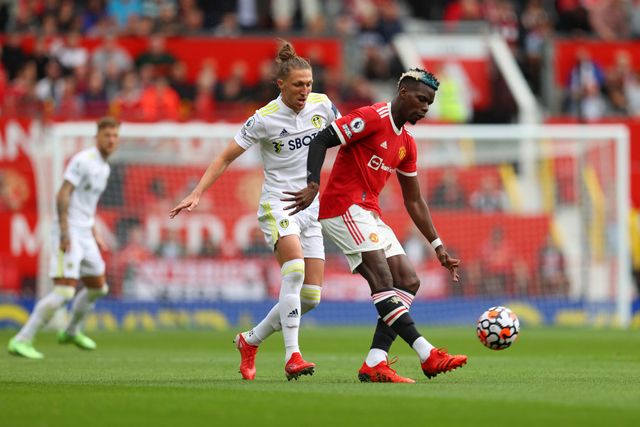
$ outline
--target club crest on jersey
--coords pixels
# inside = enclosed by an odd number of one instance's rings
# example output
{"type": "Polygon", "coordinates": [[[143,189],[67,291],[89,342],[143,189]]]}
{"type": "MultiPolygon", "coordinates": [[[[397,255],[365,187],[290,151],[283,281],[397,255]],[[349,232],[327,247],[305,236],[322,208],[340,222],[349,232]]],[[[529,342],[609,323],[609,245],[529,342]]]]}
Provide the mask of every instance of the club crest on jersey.
{"type": "Polygon", "coordinates": [[[400,147],[399,152],[399,159],[402,160],[406,157],[406,148],[404,147],[400,147]]]}
{"type": "Polygon", "coordinates": [[[370,241],[374,243],[378,243],[379,242],[379,238],[377,234],[375,233],[371,233],[369,236],[370,241]]]}
{"type": "Polygon", "coordinates": [[[247,128],[251,128],[253,125],[255,121],[254,117],[250,117],[245,124],[246,129],[247,128]]]}
{"type": "Polygon", "coordinates": [[[280,221],[279,224],[282,229],[286,229],[287,228],[289,224],[289,220],[285,218],[280,221]]]}
{"type": "Polygon", "coordinates": [[[311,122],[314,127],[319,129],[322,128],[323,122],[323,120],[321,116],[319,115],[315,115],[311,118],[311,122]]]}
{"type": "Polygon", "coordinates": [[[362,118],[357,117],[350,122],[350,126],[351,130],[355,133],[359,133],[363,131],[365,127],[365,124],[362,118]]]}

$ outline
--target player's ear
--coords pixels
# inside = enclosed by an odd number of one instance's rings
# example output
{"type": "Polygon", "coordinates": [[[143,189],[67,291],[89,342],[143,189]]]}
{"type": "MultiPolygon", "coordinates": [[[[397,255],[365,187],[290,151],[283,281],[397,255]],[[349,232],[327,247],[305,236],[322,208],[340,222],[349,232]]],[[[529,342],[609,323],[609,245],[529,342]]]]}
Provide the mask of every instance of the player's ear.
{"type": "Polygon", "coordinates": [[[279,89],[282,89],[284,82],[282,79],[277,79],[276,82],[279,89]]]}

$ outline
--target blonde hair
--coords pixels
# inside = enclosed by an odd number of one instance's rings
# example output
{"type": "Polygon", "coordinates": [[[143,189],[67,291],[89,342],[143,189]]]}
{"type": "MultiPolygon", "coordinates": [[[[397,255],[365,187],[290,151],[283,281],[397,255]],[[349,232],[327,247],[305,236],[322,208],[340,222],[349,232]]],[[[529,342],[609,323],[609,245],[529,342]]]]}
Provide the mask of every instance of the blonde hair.
{"type": "Polygon", "coordinates": [[[97,121],[97,130],[99,131],[106,128],[116,128],[120,126],[120,124],[114,117],[108,116],[104,116],[106,117],[103,117],[97,121]]]}
{"type": "Polygon", "coordinates": [[[276,56],[276,78],[284,80],[287,77],[291,70],[298,69],[311,69],[311,66],[308,60],[297,55],[291,43],[282,39],[282,44],[276,56]]]}

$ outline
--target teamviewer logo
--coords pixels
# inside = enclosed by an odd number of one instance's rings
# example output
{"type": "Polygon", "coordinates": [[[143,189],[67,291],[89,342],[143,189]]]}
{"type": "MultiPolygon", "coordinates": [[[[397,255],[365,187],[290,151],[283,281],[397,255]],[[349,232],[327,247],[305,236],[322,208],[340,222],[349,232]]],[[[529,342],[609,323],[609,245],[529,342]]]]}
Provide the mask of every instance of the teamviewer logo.
{"type": "Polygon", "coordinates": [[[379,170],[383,162],[383,159],[375,155],[373,155],[369,161],[367,166],[375,170],[379,170]]]}

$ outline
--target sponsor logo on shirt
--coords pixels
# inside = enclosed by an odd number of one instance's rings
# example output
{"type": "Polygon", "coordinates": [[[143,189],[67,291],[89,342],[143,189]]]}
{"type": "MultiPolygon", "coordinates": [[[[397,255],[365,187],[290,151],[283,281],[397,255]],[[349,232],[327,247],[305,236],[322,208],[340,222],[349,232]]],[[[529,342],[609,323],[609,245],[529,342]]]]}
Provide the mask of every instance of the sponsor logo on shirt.
{"type": "Polygon", "coordinates": [[[357,117],[350,122],[350,126],[351,130],[355,133],[359,133],[363,131],[365,127],[365,123],[362,118],[357,117]]]}
{"type": "Polygon", "coordinates": [[[288,148],[292,151],[304,147],[309,146],[309,145],[318,132],[313,132],[313,133],[305,135],[301,137],[297,137],[292,139],[287,142],[288,148]]]}
{"type": "Polygon", "coordinates": [[[384,164],[383,160],[380,156],[373,155],[370,159],[367,166],[375,170],[378,170],[383,169],[381,170],[391,173],[395,172],[395,168],[389,167],[390,166],[384,164]]]}
{"type": "Polygon", "coordinates": [[[272,141],[272,145],[273,143],[275,153],[279,153],[282,151],[282,147],[285,145],[279,140],[274,140],[276,141],[272,141]]]}

